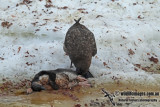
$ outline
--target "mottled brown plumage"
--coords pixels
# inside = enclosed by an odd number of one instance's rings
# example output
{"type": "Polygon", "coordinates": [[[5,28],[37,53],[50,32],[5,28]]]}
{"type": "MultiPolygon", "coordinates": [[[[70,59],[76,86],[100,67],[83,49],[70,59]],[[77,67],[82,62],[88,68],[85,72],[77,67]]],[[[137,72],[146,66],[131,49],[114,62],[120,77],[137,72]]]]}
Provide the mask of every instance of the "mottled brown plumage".
{"type": "Polygon", "coordinates": [[[83,25],[79,23],[79,22],[81,18],[77,20],[74,20],[77,22],[72,26],[70,27],[66,35],[64,43],[64,50],[69,56],[71,60],[71,64],[73,62],[79,74],[83,75],[89,71],[90,63],[91,65],[92,56],[95,56],[97,52],[96,42],[95,41],[94,34],[87,28],[83,25]]]}

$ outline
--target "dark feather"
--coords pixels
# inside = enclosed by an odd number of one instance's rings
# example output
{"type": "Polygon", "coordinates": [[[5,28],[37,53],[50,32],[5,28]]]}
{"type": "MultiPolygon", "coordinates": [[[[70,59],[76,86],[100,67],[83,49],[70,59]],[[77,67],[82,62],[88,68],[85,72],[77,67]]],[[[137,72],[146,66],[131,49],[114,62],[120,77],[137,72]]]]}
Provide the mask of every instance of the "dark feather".
{"type": "Polygon", "coordinates": [[[77,22],[72,26],[71,26],[67,32],[64,43],[64,50],[69,56],[71,60],[80,74],[82,74],[82,75],[89,71],[89,69],[91,62],[92,56],[95,56],[97,52],[96,42],[95,41],[94,34],[87,28],[83,25],[78,22],[82,19],[80,17],[78,20],[74,20],[77,22]]]}

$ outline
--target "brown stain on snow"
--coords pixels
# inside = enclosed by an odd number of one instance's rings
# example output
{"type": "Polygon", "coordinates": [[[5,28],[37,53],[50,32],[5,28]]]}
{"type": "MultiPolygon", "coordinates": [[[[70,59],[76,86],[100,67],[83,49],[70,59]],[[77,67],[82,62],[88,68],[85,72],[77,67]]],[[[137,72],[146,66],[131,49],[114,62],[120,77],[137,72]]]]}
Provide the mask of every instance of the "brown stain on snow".
{"type": "MultiPolygon", "coordinates": [[[[54,90],[50,90],[38,92],[35,92],[31,94],[27,95],[23,92],[26,90],[17,91],[15,95],[12,95],[12,97],[16,99],[17,96],[21,98],[21,100],[13,101],[5,103],[1,102],[1,100],[5,97],[0,97],[0,107],[29,107],[36,107],[40,106],[49,107],[63,107],[64,105],[70,107],[70,106],[73,107],[74,105],[79,104],[82,106],[87,105],[89,105],[91,100],[100,99],[98,98],[103,98],[104,96],[103,92],[101,90],[102,88],[106,90],[106,91],[110,93],[114,93],[116,91],[120,91],[120,92],[124,91],[128,91],[147,92],[157,92],[159,91],[159,87],[155,86],[148,86],[144,85],[136,84],[112,83],[108,83],[106,84],[102,84],[95,86],[91,88],[85,87],[75,87],[74,89],[68,90],[57,90],[59,91],[54,90]],[[87,99],[89,100],[86,100],[87,99]]],[[[11,97],[10,96],[9,94],[8,96],[4,96],[7,98],[11,97]]],[[[159,96],[158,97],[159,99],[159,96]]]]}

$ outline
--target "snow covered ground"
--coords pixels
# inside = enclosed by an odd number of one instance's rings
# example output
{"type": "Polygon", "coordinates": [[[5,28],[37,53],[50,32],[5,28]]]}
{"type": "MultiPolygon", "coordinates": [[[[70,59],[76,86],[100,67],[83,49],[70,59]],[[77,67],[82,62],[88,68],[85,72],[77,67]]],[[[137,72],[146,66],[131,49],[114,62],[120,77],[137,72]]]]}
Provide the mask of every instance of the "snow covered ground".
{"type": "Polygon", "coordinates": [[[156,85],[160,88],[160,76],[156,72],[160,71],[158,58],[160,61],[160,0],[89,0],[35,0],[31,1],[27,0],[0,0],[0,24],[1,22],[0,31],[0,77],[5,78],[7,77],[11,79],[16,80],[28,78],[32,78],[34,74],[42,70],[47,70],[59,68],[69,68],[70,64],[69,57],[65,55],[63,48],[63,44],[66,33],[70,26],[74,24],[74,19],[82,18],[81,23],[90,29],[94,33],[96,40],[98,51],[97,55],[92,60],[90,71],[96,78],[98,83],[103,83],[113,82],[117,80],[123,83],[132,83],[148,85],[156,85]],[[150,73],[144,71],[143,67],[152,66],[151,63],[157,69],[150,73]]]}

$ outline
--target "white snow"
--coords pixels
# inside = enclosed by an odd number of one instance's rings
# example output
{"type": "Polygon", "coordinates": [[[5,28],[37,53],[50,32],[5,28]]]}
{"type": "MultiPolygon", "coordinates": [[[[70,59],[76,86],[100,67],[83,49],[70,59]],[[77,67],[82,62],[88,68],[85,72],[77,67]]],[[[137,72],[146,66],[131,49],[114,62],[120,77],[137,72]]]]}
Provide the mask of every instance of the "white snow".
{"type": "Polygon", "coordinates": [[[149,66],[154,63],[148,59],[152,56],[160,60],[160,0],[115,0],[114,2],[110,0],[66,0],[52,0],[53,7],[47,8],[45,7],[47,0],[33,0],[30,4],[20,5],[23,0],[0,0],[0,23],[7,21],[13,24],[8,28],[0,26],[0,78],[7,77],[14,80],[29,78],[33,78],[34,74],[42,70],[49,70],[59,68],[70,68],[70,61],[68,56],[66,56],[63,50],[63,44],[66,32],[74,23],[74,19],[83,18],[80,22],[90,29],[94,33],[96,40],[98,51],[97,55],[92,60],[90,71],[97,79],[97,83],[106,82],[113,82],[113,77],[121,78],[121,82],[129,82],[148,85],[155,85],[160,86],[160,78],[159,74],[154,74],[148,73],[138,68],[138,72],[134,70],[135,68],[134,64],[140,64],[144,66],[149,66]],[[133,50],[135,54],[129,56],[129,49],[133,50]],[[150,52],[150,56],[146,54],[150,52]]]}

